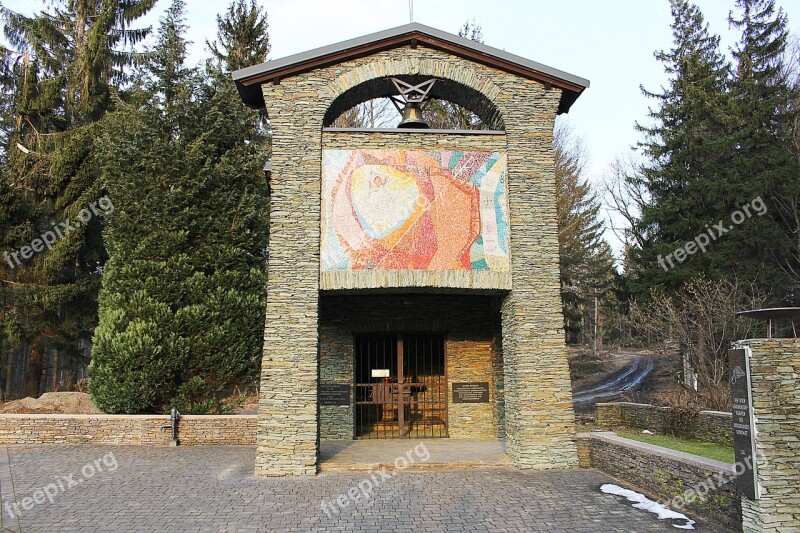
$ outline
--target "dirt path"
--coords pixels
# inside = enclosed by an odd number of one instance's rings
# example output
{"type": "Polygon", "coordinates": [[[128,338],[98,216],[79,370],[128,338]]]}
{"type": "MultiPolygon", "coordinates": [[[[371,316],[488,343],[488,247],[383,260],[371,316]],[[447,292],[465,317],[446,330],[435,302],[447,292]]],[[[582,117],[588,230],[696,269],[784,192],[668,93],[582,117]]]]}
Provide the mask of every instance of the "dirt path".
{"type": "Polygon", "coordinates": [[[573,403],[592,405],[600,401],[607,401],[633,390],[641,384],[654,368],[654,363],[651,357],[623,352],[614,354],[615,357],[626,357],[630,362],[621,369],[608,375],[599,383],[588,388],[581,388],[573,391],[573,403]]]}

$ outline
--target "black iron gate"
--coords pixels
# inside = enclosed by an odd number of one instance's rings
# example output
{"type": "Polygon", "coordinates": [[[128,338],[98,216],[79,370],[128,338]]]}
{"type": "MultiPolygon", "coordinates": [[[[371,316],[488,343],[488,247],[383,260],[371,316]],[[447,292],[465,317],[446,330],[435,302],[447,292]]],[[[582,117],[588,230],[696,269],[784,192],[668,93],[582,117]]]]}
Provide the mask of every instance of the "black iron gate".
{"type": "Polygon", "coordinates": [[[447,437],[447,399],[444,344],[443,336],[435,334],[373,334],[355,335],[355,438],[410,438],[447,437]]]}

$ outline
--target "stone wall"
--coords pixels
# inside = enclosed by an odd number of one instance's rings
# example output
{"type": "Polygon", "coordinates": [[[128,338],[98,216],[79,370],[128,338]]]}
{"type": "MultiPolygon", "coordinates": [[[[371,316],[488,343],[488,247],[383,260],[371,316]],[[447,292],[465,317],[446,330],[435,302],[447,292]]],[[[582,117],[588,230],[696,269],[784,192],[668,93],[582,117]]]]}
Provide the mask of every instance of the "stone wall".
{"type": "MultiPolygon", "coordinates": [[[[446,351],[448,410],[448,433],[451,438],[504,438],[503,367],[499,320],[491,320],[479,329],[456,328],[446,337],[446,351]],[[489,382],[489,403],[453,403],[452,382],[489,382]]],[[[499,319],[499,312],[495,317],[499,319]]]]}
{"type": "Polygon", "coordinates": [[[556,216],[554,158],[552,138],[560,91],[547,89],[537,82],[507,76],[502,82],[502,93],[495,98],[506,125],[508,160],[508,192],[511,226],[511,246],[512,290],[502,304],[502,341],[504,354],[506,435],[508,451],[519,468],[548,468],[571,467],[577,464],[571,384],[565,349],[560,291],[558,232],[556,216]]]}
{"type": "Polygon", "coordinates": [[[718,443],[726,445],[732,443],[732,413],[719,411],[700,411],[693,434],[694,438],[705,441],[718,443]]]}
{"type": "Polygon", "coordinates": [[[761,488],[761,498],[754,501],[744,497],[742,502],[743,526],[744,532],[779,531],[800,531],[800,379],[800,339],[758,339],[739,343],[752,349],[750,364],[753,409],[756,422],[756,437],[758,482],[761,488]]]}
{"type": "Polygon", "coordinates": [[[504,352],[506,433],[509,452],[518,467],[546,468],[574,466],[577,460],[570,383],[563,337],[560,296],[553,143],[553,128],[562,90],[423,46],[394,48],[261,85],[273,131],[270,246],[265,344],[261,378],[256,474],[273,475],[315,474],[318,443],[317,387],[320,226],[320,189],[323,117],[333,101],[342,93],[370,79],[409,74],[449,79],[481,92],[496,105],[506,126],[507,174],[511,232],[512,289],[502,305],[502,343],[504,352]]]}
{"type": "Polygon", "coordinates": [[[622,425],[622,403],[618,402],[601,403],[596,403],[596,423],[601,426],[608,428],[611,428],[622,425]]]}
{"type": "Polygon", "coordinates": [[[607,432],[599,433],[578,433],[578,452],[581,467],[593,467],[638,488],[652,499],[663,502],[675,511],[683,508],[692,513],[735,530],[740,530],[741,516],[740,498],[733,482],[734,470],[733,465],[623,438],[607,432]],[[703,499],[695,496],[705,492],[703,499]]]}
{"type": "Polygon", "coordinates": [[[355,130],[326,128],[322,133],[324,149],[352,150],[361,149],[393,149],[399,146],[405,149],[414,150],[480,150],[505,152],[507,147],[505,132],[488,132],[484,130],[458,130],[443,132],[432,131],[428,132],[411,132],[400,129],[390,130],[355,130]]]}
{"type": "MultiPolygon", "coordinates": [[[[413,294],[394,295],[339,295],[323,294],[321,301],[320,324],[320,380],[353,385],[353,333],[384,332],[420,332],[439,333],[445,335],[449,436],[456,438],[501,438],[503,434],[503,374],[499,327],[498,297],[486,296],[413,294]],[[453,404],[450,382],[489,381],[490,400],[489,404],[453,404]]],[[[353,407],[349,406],[320,406],[320,439],[353,439],[353,407]]]]}
{"type": "Polygon", "coordinates": [[[332,301],[327,297],[322,297],[321,302],[320,325],[320,382],[351,385],[350,405],[345,406],[320,406],[320,440],[352,439],[354,435],[353,389],[354,379],[354,331],[349,324],[349,308],[345,302],[332,301]]]}
{"type": "MultiPolygon", "coordinates": [[[[146,445],[169,445],[171,440],[171,429],[161,430],[162,426],[170,423],[170,417],[165,415],[80,415],[38,414],[1,414],[0,419],[0,445],[35,444],[123,444],[146,445]]],[[[257,417],[253,415],[216,416],[212,415],[187,415],[181,417],[178,427],[178,437],[181,445],[255,445],[257,417]]]]}
{"type": "MultiPolygon", "coordinates": [[[[596,423],[604,427],[625,426],[641,429],[648,429],[667,434],[667,414],[671,408],[644,404],[625,402],[596,403],[596,423]]],[[[700,411],[695,424],[691,432],[691,437],[698,440],[728,445],[732,444],[732,416],[731,412],[709,411],[700,411]]]]}

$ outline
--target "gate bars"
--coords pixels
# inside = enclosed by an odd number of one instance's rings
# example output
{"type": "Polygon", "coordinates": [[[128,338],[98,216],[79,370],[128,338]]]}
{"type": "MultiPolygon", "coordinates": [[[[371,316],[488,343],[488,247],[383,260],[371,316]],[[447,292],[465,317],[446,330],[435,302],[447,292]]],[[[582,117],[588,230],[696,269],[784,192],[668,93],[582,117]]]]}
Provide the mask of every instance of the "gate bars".
{"type": "Polygon", "coordinates": [[[447,400],[444,337],[437,334],[405,333],[401,334],[363,334],[355,336],[355,437],[384,439],[395,438],[418,438],[447,437],[447,400]]]}

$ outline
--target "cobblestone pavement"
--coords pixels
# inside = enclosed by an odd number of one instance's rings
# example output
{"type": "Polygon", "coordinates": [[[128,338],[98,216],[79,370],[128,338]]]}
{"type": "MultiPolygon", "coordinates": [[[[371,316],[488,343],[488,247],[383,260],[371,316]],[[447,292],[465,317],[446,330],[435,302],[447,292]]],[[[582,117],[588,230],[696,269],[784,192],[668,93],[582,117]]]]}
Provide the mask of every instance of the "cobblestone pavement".
{"type": "MultiPolygon", "coordinates": [[[[599,532],[677,532],[669,521],[662,521],[614,496],[600,493],[599,486],[612,479],[593,470],[524,472],[509,468],[457,471],[390,472],[372,477],[364,473],[330,473],[311,478],[254,478],[254,447],[167,447],[65,445],[0,447],[0,487],[2,503],[2,525],[6,531],[38,532],[207,532],[369,531],[419,532],[426,531],[530,531],[590,533],[599,532]],[[345,494],[367,479],[374,485],[370,498],[351,502],[345,494]],[[340,508],[335,502],[339,495],[348,504],[340,508]],[[320,506],[328,501],[328,513],[320,506]]],[[[697,531],[722,531],[701,523],[697,531]]]]}

